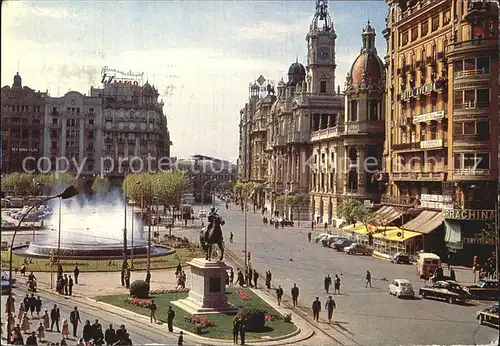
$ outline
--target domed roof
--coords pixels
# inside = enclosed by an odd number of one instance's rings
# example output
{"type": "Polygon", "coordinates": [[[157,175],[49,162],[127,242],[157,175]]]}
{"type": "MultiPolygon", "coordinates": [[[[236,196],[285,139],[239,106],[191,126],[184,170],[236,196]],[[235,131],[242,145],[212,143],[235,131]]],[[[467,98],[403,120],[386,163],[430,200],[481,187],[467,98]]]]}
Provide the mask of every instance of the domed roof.
{"type": "Polygon", "coordinates": [[[290,86],[294,86],[301,82],[305,81],[306,72],[305,68],[302,64],[297,61],[294,63],[289,67],[288,74],[289,79],[287,85],[290,86]]]}
{"type": "Polygon", "coordinates": [[[363,33],[375,33],[375,30],[371,25],[369,20],[367,24],[363,29],[363,33]]]}
{"type": "Polygon", "coordinates": [[[363,78],[366,78],[366,80],[370,80],[372,83],[381,81],[383,74],[384,69],[384,65],[382,61],[377,54],[373,53],[363,53],[358,56],[352,66],[350,75],[351,75],[353,84],[358,84],[362,82],[363,78]]]}

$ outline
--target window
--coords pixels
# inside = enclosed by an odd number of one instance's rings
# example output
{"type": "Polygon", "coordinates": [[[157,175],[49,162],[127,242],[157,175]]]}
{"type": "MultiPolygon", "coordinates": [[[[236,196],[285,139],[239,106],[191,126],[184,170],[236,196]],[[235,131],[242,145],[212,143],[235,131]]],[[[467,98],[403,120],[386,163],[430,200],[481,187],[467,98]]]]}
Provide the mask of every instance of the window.
{"type": "Polygon", "coordinates": [[[419,140],[423,141],[427,139],[425,139],[426,135],[426,126],[425,124],[421,124],[421,131],[420,135],[421,139],[419,140]]]}
{"type": "Polygon", "coordinates": [[[431,137],[432,140],[437,138],[437,124],[436,122],[432,122],[430,127],[431,137]]]}
{"type": "Polygon", "coordinates": [[[468,121],[469,122],[464,122],[464,129],[463,134],[466,135],[474,135],[475,133],[475,124],[474,122],[468,121]]]}
{"type": "Polygon", "coordinates": [[[476,123],[476,134],[482,137],[489,138],[489,122],[481,121],[476,123]]]}
{"type": "Polygon", "coordinates": [[[433,31],[437,30],[439,27],[439,16],[436,16],[432,18],[431,29],[433,31]]]}
{"type": "Polygon", "coordinates": [[[475,70],[475,58],[469,58],[464,60],[464,70],[466,71],[475,70]]]}
{"type": "Polygon", "coordinates": [[[67,119],[66,124],[67,127],[71,126],[71,120],[69,119],[67,119]]]}
{"type": "Polygon", "coordinates": [[[476,69],[479,70],[488,70],[489,73],[490,67],[490,58],[488,57],[478,57],[476,61],[476,69]]]}
{"type": "Polygon", "coordinates": [[[480,154],[476,154],[476,168],[479,169],[489,169],[490,167],[490,158],[489,153],[478,153],[480,154]]]}
{"type": "Polygon", "coordinates": [[[463,124],[462,122],[458,122],[453,124],[453,134],[458,135],[462,135],[463,133],[463,124]]]}
{"type": "Polygon", "coordinates": [[[477,102],[478,106],[487,104],[486,105],[487,108],[489,105],[490,100],[489,97],[489,89],[477,89],[476,104],[477,102]]]}
{"type": "Polygon", "coordinates": [[[50,137],[54,138],[59,136],[58,135],[58,134],[56,130],[51,130],[50,133],[50,137]]]}
{"type": "Polygon", "coordinates": [[[94,108],[89,108],[89,112],[92,116],[94,113],[94,108]]]}
{"type": "Polygon", "coordinates": [[[89,119],[89,125],[94,125],[94,119],[89,119]]]}
{"type": "Polygon", "coordinates": [[[406,144],[407,142],[407,136],[406,131],[403,131],[401,135],[401,142],[402,144],[406,144]]]}
{"type": "Polygon", "coordinates": [[[326,93],[327,89],[326,91],[327,88],[326,87],[326,81],[320,81],[320,93],[326,93]]]}
{"type": "Polygon", "coordinates": [[[418,39],[418,27],[415,27],[411,29],[411,37],[412,41],[414,41],[418,39]]]}
{"type": "Polygon", "coordinates": [[[51,149],[57,149],[57,142],[56,141],[52,141],[51,144],[51,149]]]}
{"type": "Polygon", "coordinates": [[[351,121],[357,121],[357,102],[356,100],[352,100],[351,103],[351,121]]]}
{"type": "Polygon", "coordinates": [[[408,31],[405,31],[402,35],[402,41],[401,41],[403,46],[407,44],[408,42],[408,31]]]}
{"type": "Polygon", "coordinates": [[[370,115],[369,117],[370,121],[377,121],[378,119],[378,102],[376,101],[370,101],[370,115]]]}
{"type": "Polygon", "coordinates": [[[423,36],[427,35],[428,31],[428,26],[429,28],[428,21],[426,20],[422,23],[421,30],[421,36],[423,36]]]}
{"type": "Polygon", "coordinates": [[[458,153],[454,155],[454,169],[490,169],[490,153],[458,153]]]}
{"type": "Polygon", "coordinates": [[[52,124],[55,125],[59,124],[58,123],[58,120],[54,118],[52,120],[52,124]]]}

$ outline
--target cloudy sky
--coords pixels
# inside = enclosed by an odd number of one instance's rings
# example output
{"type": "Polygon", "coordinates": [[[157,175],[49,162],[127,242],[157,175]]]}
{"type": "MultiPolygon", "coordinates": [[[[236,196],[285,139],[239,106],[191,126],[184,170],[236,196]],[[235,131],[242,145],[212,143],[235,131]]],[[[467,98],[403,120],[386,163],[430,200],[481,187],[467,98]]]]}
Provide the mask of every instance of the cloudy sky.
{"type": "MultiPolygon", "coordinates": [[[[277,81],[286,75],[288,67],[297,58],[304,63],[307,54],[305,37],[315,10],[315,0],[303,1],[235,1],[89,1],[38,1],[2,1],[1,85],[10,85],[18,66],[24,84],[38,90],[48,90],[51,96],[61,96],[71,89],[87,94],[91,86],[100,86],[100,68],[106,65],[111,68],[144,72],[147,79],[158,88],[165,103],[164,111],[167,117],[173,143],[172,152],[174,156],[186,157],[196,153],[215,156],[235,161],[238,154],[238,137],[239,111],[248,99],[248,84],[262,74],[268,79],[277,81]]],[[[343,86],[346,74],[361,48],[361,30],[369,18],[377,31],[377,46],[381,58],[385,53],[385,44],[382,34],[387,8],[384,1],[329,1],[329,9],[337,34],[337,64],[336,83],[343,86]]]]}

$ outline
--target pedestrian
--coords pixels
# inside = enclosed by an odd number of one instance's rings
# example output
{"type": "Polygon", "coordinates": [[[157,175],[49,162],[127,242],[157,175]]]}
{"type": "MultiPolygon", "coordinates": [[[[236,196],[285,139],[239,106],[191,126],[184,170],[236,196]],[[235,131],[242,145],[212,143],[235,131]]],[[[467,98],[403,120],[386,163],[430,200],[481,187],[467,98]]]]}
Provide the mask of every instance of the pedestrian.
{"type": "Polygon", "coordinates": [[[149,286],[150,284],[151,278],[151,274],[149,270],[148,269],[146,275],[145,280],[148,284],[149,286]]]}
{"type": "Polygon", "coordinates": [[[253,272],[253,276],[254,284],[255,288],[257,288],[257,286],[259,275],[257,271],[255,269],[253,272]]]}
{"type": "Polygon", "coordinates": [[[225,279],[224,277],[225,281],[225,285],[231,286],[230,285],[230,281],[229,274],[226,270],[225,272],[225,279]]]}
{"type": "Polygon", "coordinates": [[[332,283],[332,280],[329,274],[327,274],[327,275],[324,279],[324,287],[327,295],[328,293],[329,295],[329,290],[332,283]]]}
{"type": "Polygon", "coordinates": [[[341,281],[338,275],[336,274],[335,273],[334,286],[334,294],[337,294],[337,291],[340,296],[340,291],[341,281]]]}
{"type": "Polygon", "coordinates": [[[22,317],[21,330],[25,333],[27,333],[30,329],[30,325],[28,316],[26,312],[25,312],[22,317]]]}
{"type": "Polygon", "coordinates": [[[57,332],[60,332],[59,328],[60,312],[59,308],[58,307],[56,303],[50,313],[51,325],[50,330],[53,331],[54,324],[56,326],[57,330],[57,332]]]}
{"type": "Polygon", "coordinates": [[[247,285],[253,288],[252,279],[253,281],[253,272],[251,268],[249,266],[246,272],[247,277],[246,280],[247,285]]]}
{"type": "Polygon", "coordinates": [[[66,339],[68,338],[70,333],[69,331],[69,327],[67,319],[64,319],[62,327],[62,329],[61,333],[64,339],[66,339]]]}
{"type": "Polygon", "coordinates": [[[45,337],[45,329],[44,325],[42,321],[40,321],[36,331],[38,339],[39,342],[43,342],[45,337]]]}
{"type": "Polygon", "coordinates": [[[15,311],[15,301],[14,297],[9,296],[6,301],[5,306],[5,312],[6,314],[10,313],[14,313],[15,311]]]}
{"type": "Polygon", "coordinates": [[[175,276],[177,277],[181,272],[182,271],[182,267],[180,262],[179,262],[176,268],[175,276]]]}
{"type": "Polygon", "coordinates": [[[38,296],[35,302],[35,308],[38,318],[40,315],[40,314],[42,306],[42,302],[40,296],[38,296]]]}
{"type": "Polygon", "coordinates": [[[26,311],[24,302],[21,302],[19,305],[18,309],[17,318],[18,321],[21,321],[25,312],[26,311]]]}
{"type": "Polygon", "coordinates": [[[156,317],[157,305],[156,305],[154,300],[152,300],[150,306],[150,323],[153,323],[153,319],[155,324],[157,322],[156,317]]]}
{"type": "Polygon", "coordinates": [[[175,312],[173,311],[171,306],[169,306],[168,309],[167,318],[168,330],[169,332],[173,332],[173,321],[175,316],[175,312]]]}
{"type": "Polygon", "coordinates": [[[238,317],[234,317],[233,322],[233,344],[238,344],[238,337],[241,324],[241,322],[239,318],[238,317]]]}
{"type": "Polygon", "coordinates": [[[450,278],[452,281],[456,281],[456,276],[455,271],[453,267],[450,267],[450,278]]]}
{"type": "Polygon", "coordinates": [[[69,296],[72,296],[72,291],[74,283],[72,278],[70,275],[68,279],[69,280],[68,283],[68,288],[69,296]]]}
{"type": "Polygon", "coordinates": [[[319,297],[316,297],[316,299],[313,303],[312,305],[313,317],[313,321],[319,321],[319,314],[321,310],[321,302],[319,301],[319,297]]]}
{"type": "Polygon", "coordinates": [[[70,322],[72,325],[72,331],[73,331],[72,335],[77,338],[77,334],[78,324],[82,322],[79,313],[78,308],[79,307],[75,306],[73,311],[70,314],[70,322]]]}
{"type": "Polygon", "coordinates": [[[234,241],[234,235],[231,231],[230,233],[230,243],[233,243],[234,241]]]}
{"type": "Polygon", "coordinates": [[[276,290],[277,299],[278,303],[278,306],[281,306],[281,301],[284,293],[282,288],[280,284],[279,286],[276,290]]]}
{"type": "Polygon", "coordinates": [[[237,281],[241,288],[242,287],[243,287],[245,283],[244,276],[242,272],[241,272],[239,268],[237,268],[237,281]]]}
{"type": "Polygon", "coordinates": [[[311,242],[312,235],[311,231],[308,231],[307,237],[308,235],[308,241],[311,242]]]}
{"type": "Polygon", "coordinates": [[[240,337],[241,345],[245,345],[245,338],[246,328],[244,323],[242,322],[240,325],[239,332],[240,330],[240,337]]]}
{"type": "Polygon", "coordinates": [[[69,280],[67,274],[64,274],[64,294],[67,295],[69,294],[69,289],[68,291],[69,286],[68,288],[69,280]]]}
{"type": "Polygon", "coordinates": [[[50,320],[48,312],[47,308],[46,310],[45,308],[44,313],[41,318],[44,326],[45,331],[46,330],[48,330],[50,325],[50,320]]]}
{"type": "Polygon", "coordinates": [[[329,296],[329,298],[326,303],[325,306],[326,311],[327,310],[328,316],[328,320],[329,324],[331,322],[334,311],[336,308],[336,304],[334,300],[333,301],[332,296],[329,296]]]}
{"type": "Polygon", "coordinates": [[[26,294],[26,295],[23,300],[23,313],[19,319],[21,319],[24,312],[29,312],[30,308],[31,301],[30,300],[29,294],[26,294]]]}
{"type": "Polygon", "coordinates": [[[108,329],[105,332],[105,336],[104,338],[107,346],[111,346],[112,345],[117,341],[116,338],[116,333],[114,329],[112,324],[110,324],[108,329]]]}
{"type": "Polygon", "coordinates": [[[38,345],[36,336],[35,332],[32,332],[30,336],[26,339],[26,346],[36,346],[38,345]]]}
{"type": "Polygon", "coordinates": [[[367,269],[366,276],[366,283],[365,288],[367,288],[369,284],[370,286],[371,288],[372,286],[371,280],[372,280],[370,271],[368,270],[367,269]]]}
{"type": "Polygon", "coordinates": [[[234,272],[232,266],[230,269],[229,280],[230,286],[233,286],[234,276],[234,272]]]}
{"type": "Polygon", "coordinates": [[[125,270],[125,278],[124,276],[125,281],[125,285],[128,290],[130,287],[131,272],[129,267],[128,266],[125,270]]]}
{"type": "Polygon", "coordinates": [[[85,325],[84,324],[82,335],[83,339],[86,343],[90,342],[91,339],[93,339],[94,333],[93,328],[91,325],[89,320],[86,320],[85,325]]]}
{"type": "Polygon", "coordinates": [[[180,331],[178,339],[178,346],[182,346],[184,341],[183,335],[183,331],[180,331]]]}
{"type": "Polygon", "coordinates": [[[293,304],[294,307],[297,306],[298,303],[299,289],[294,282],[293,288],[292,286],[291,292],[293,304]]]}
{"type": "Polygon", "coordinates": [[[266,285],[267,289],[271,289],[271,283],[272,275],[270,271],[267,271],[266,274],[266,285]]]}
{"type": "Polygon", "coordinates": [[[121,286],[125,286],[125,270],[126,269],[122,268],[121,273],[121,286]]]}
{"type": "Polygon", "coordinates": [[[37,299],[35,297],[33,293],[32,293],[28,300],[29,302],[29,308],[31,316],[32,318],[33,316],[34,311],[35,313],[37,303],[37,299]]]}

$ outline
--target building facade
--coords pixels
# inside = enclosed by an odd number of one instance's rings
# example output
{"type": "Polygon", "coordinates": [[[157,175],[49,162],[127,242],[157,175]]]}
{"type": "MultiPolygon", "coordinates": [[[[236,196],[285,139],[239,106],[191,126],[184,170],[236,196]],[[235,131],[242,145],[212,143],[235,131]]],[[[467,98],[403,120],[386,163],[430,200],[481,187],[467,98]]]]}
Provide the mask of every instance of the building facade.
{"type": "Polygon", "coordinates": [[[406,217],[419,219],[417,230],[429,234],[441,229],[440,243],[432,242],[434,251],[453,252],[463,259],[488,252],[488,244],[478,244],[474,239],[491,217],[498,184],[498,73],[498,5],[494,2],[449,0],[433,1],[388,1],[389,13],[384,33],[388,46],[385,60],[387,67],[386,100],[386,142],[384,154],[390,182],[383,203],[400,209],[404,225],[406,217]]]}
{"type": "Polygon", "coordinates": [[[1,173],[7,173],[29,171],[36,169],[38,160],[43,156],[43,137],[44,117],[46,92],[42,92],[36,91],[26,86],[22,87],[22,79],[18,72],[15,74],[12,86],[4,86],[1,90],[1,151],[1,173]]]}
{"type": "Polygon", "coordinates": [[[168,168],[171,142],[166,117],[163,112],[163,102],[158,100],[158,91],[148,83],[142,86],[115,84],[107,84],[102,88],[91,88],[91,97],[102,99],[102,123],[103,149],[102,153],[103,161],[103,170],[111,179],[122,180],[127,173],[168,168]]]}
{"type": "Polygon", "coordinates": [[[47,170],[67,170],[73,173],[79,173],[84,176],[92,176],[101,172],[101,155],[103,147],[102,116],[102,102],[100,98],[87,96],[75,91],[71,91],[60,97],[46,97],[43,135],[44,141],[44,156],[50,160],[50,167],[48,166],[49,162],[45,162],[47,170]]]}

